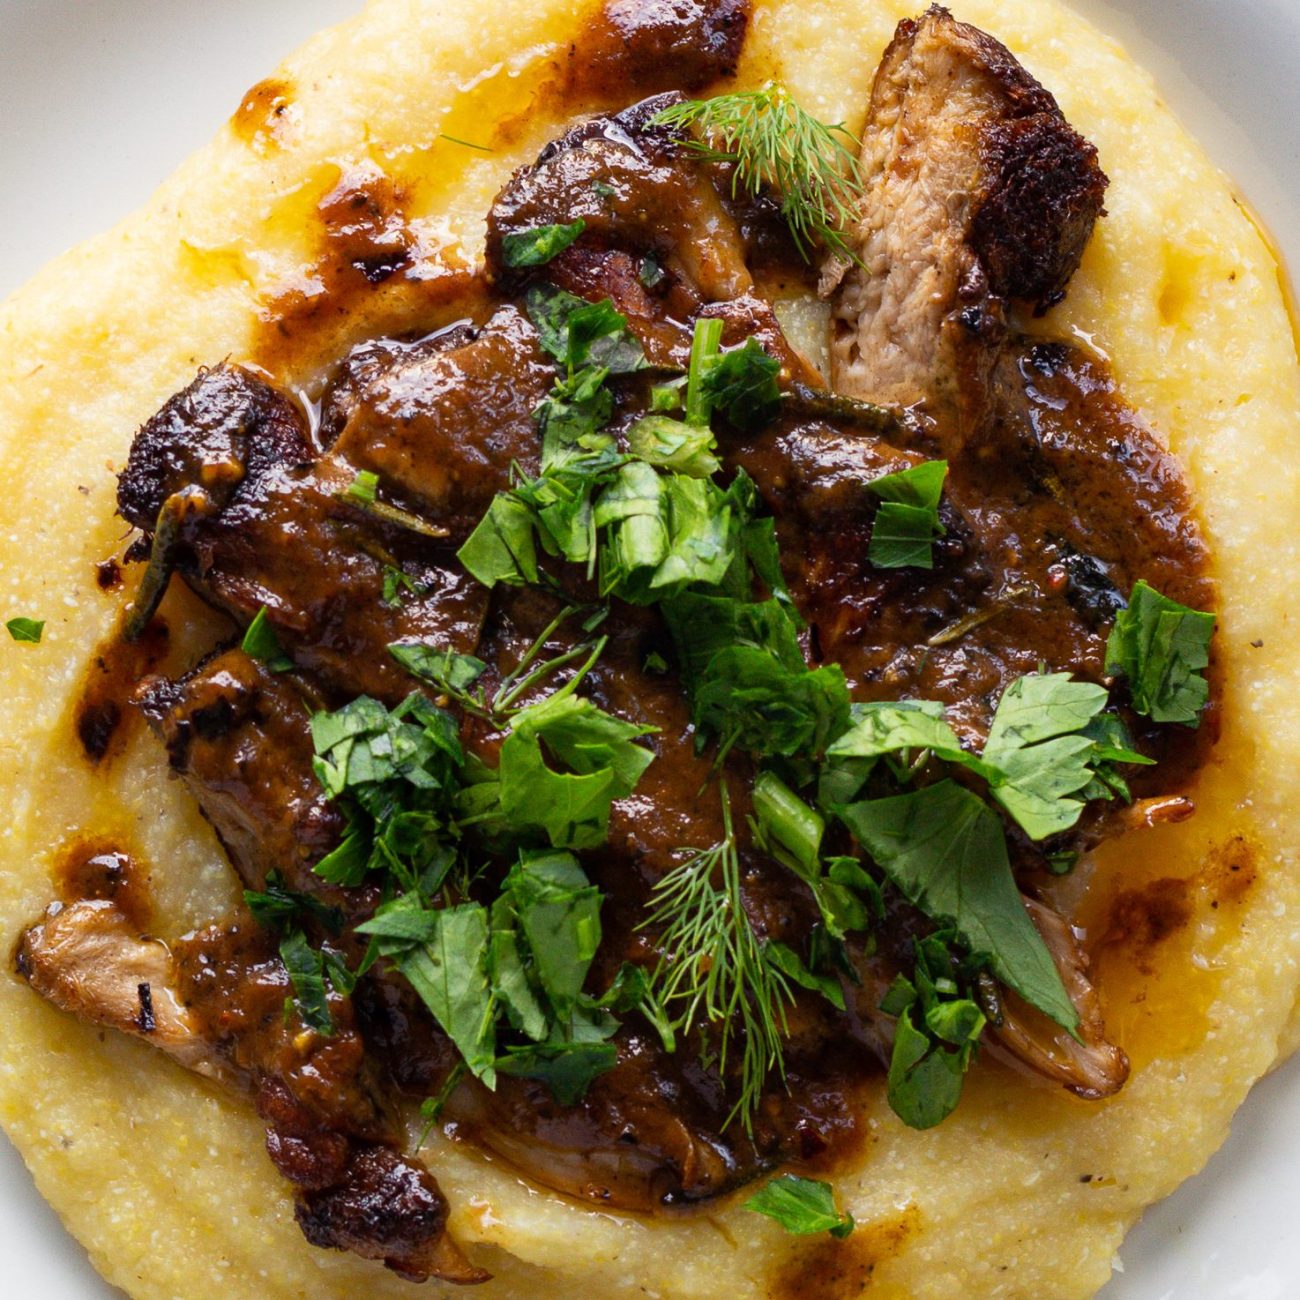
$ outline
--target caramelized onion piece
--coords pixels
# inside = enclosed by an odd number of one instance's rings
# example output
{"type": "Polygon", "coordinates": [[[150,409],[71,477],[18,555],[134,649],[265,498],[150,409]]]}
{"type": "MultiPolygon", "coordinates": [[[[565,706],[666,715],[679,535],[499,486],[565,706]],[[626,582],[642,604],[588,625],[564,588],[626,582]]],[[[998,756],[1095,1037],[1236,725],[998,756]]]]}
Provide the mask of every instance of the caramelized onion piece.
{"type": "Polygon", "coordinates": [[[1096,1100],[1115,1095],[1129,1075],[1129,1061],[1122,1049],[1106,1040],[1098,995],[1088,975],[1088,961],[1070,925],[1058,914],[1037,901],[1026,899],[1026,908],[1053,957],[1069,995],[1080,1016],[1078,1040],[1009,990],[1002,990],[1003,1023],[999,1026],[990,1025],[987,1040],[993,1053],[1063,1087],[1083,1099],[1096,1100]]]}

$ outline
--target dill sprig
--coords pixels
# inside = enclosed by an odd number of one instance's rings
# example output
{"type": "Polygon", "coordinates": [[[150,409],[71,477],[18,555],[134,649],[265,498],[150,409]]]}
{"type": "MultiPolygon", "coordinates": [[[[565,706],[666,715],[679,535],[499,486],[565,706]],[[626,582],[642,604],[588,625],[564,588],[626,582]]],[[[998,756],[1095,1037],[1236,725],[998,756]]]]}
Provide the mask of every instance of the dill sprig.
{"type": "Polygon", "coordinates": [[[715,1052],[710,1035],[705,1035],[701,1051],[723,1076],[737,1036],[741,1039],[740,1093],[723,1127],[740,1117],[748,1133],[768,1075],[774,1070],[785,1079],[783,1041],[788,1032],[786,1007],[794,998],[786,976],[769,959],[748,918],[741,895],[739,858],[726,781],[720,782],[724,837],[709,849],[695,850],[687,860],[664,876],[654,887],[651,913],[640,928],[663,927],[658,943],[663,955],[650,980],[653,995],[668,1017],[672,1032],[686,1036],[702,1020],[705,1026],[720,1026],[715,1052]]]}
{"type": "Polygon", "coordinates": [[[808,261],[813,244],[820,241],[832,254],[858,260],[843,230],[856,220],[864,183],[856,152],[857,138],[842,124],[827,125],[803,110],[781,83],[770,82],[758,90],[726,94],[704,101],[688,101],[665,108],[653,118],[656,124],[697,131],[699,138],[690,143],[707,160],[734,164],[733,194],[743,189],[755,198],[766,185],[780,197],[780,210],[800,254],[808,261]]]}

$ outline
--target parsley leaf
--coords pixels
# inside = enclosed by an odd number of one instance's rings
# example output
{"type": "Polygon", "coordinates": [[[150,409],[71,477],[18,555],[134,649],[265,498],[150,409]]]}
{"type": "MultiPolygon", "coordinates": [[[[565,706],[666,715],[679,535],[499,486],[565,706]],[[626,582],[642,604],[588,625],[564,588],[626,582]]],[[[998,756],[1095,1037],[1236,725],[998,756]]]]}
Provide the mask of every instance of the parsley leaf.
{"type": "MultiPolygon", "coordinates": [[[[756,844],[807,884],[819,906],[826,929],[835,939],[842,939],[849,930],[867,930],[871,924],[868,910],[850,887],[848,879],[839,879],[823,870],[821,847],[825,826],[823,818],[792,791],[773,772],[765,771],[759,775],[752,792],[756,844]]],[[[784,971],[806,987],[822,987],[815,983],[811,984],[796,970],[783,965],[784,971]]]]}
{"type": "Polygon", "coordinates": [[[500,805],[507,822],[516,829],[534,826],[543,831],[554,848],[593,848],[605,840],[612,801],[631,793],[654,754],[632,740],[655,730],[620,720],[602,711],[589,699],[557,693],[516,714],[500,751],[500,805]],[[547,763],[547,753],[569,770],[558,771],[547,763]]]}
{"type": "Polygon", "coordinates": [[[573,243],[585,231],[585,222],[580,218],[571,223],[544,225],[524,231],[506,234],[502,241],[502,254],[505,265],[511,268],[532,267],[545,264],[573,243]]]}
{"type": "Polygon", "coordinates": [[[499,493],[492,501],[484,516],[457,553],[457,559],[470,574],[486,587],[491,588],[502,582],[512,585],[536,584],[539,578],[533,532],[535,513],[512,493],[499,493]]]}
{"type": "Polygon", "coordinates": [[[742,430],[757,430],[774,419],[780,408],[781,395],[778,380],[781,368],[777,359],[769,355],[756,338],[749,337],[743,346],[718,354],[704,366],[701,377],[702,395],[710,410],[719,412],[732,424],[742,430]]]}
{"type": "Polygon", "coordinates": [[[886,475],[867,484],[867,488],[883,502],[877,512],[868,549],[868,559],[877,568],[917,567],[929,570],[933,566],[932,543],[947,532],[938,520],[938,507],[948,469],[946,460],[924,462],[909,469],[886,475]]]}
{"type": "Polygon", "coordinates": [[[37,644],[41,642],[45,622],[25,617],[16,617],[7,621],[5,625],[6,629],[13,640],[20,643],[37,644]]]}
{"type": "Polygon", "coordinates": [[[1127,680],[1132,703],[1137,712],[1158,722],[1177,722],[1197,727],[1210,690],[1202,671],[1209,663],[1209,647],[1216,623],[1214,614],[1196,611],[1167,598],[1141,579],[1133,588],[1128,608],[1119,612],[1107,644],[1105,671],[1109,674],[1122,674],[1127,680]]]}
{"type": "Polygon", "coordinates": [[[242,651],[250,657],[264,663],[272,673],[279,673],[293,669],[293,662],[284,652],[274,628],[269,622],[267,608],[262,605],[247,628],[241,644],[242,651]]]}
{"type": "Polygon", "coordinates": [[[360,697],[336,712],[313,714],[311,728],[315,751],[314,770],[328,797],[343,800],[350,830],[338,847],[315,864],[314,873],[333,884],[359,886],[371,871],[392,871],[403,889],[436,889],[454,861],[452,821],[466,763],[454,719],[415,691],[391,712],[371,697],[360,697]]]}
{"type": "Polygon", "coordinates": [[[378,475],[372,471],[362,470],[357,472],[352,481],[342,494],[347,498],[361,504],[375,504],[378,484],[378,475]]]}
{"type": "MultiPolygon", "coordinates": [[[[1098,742],[1086,731],[1109,701],[1102,686],[1072,680],[1067,673],[1028,675],[1010,683],[1000,700],[982,754],[991,796],[1006,809],[1032,839],[1041,840],[1075,825],[1084,807],[1087,792],[1094,779],[1092,763],[1098,759],[1098,742]]],[[[1112,761],[1149,763],[1144,756],[1111,745],[1106,749],[1112,761]]]]}
{"type": "Polygon", "coordinates": [[[525,308],[538,333],[542,347],[568,370],[569,379],[585,366],[603,367],[611,374],[630,373],[644,366],[644,354],[639,342],[631,332],[626,318],[616,310],[611,299],[593,303],[548,284],[534,284],[525,295],[525,308]]]}
{"type": "Polygon", "coordinates": [[[417,895],[406,894],[381,907],[373,918],[357,927],[357,933],[376,936],[380,955],[388,958],[411,985],[459,1051],[470,1071],[490,1088],[495,1086],[495,1018],[488,976],[489,923],[487,909],[473,902],[434,910],[424,909],[417,895]]]}
{"type": "Polygon", "coordinates": [[[720,469],[721,464],[716,455],[716,441],[709,427],[692,425],[661,415],[651,414],[640,419],[629,431],[629,447],[633,455],[653,466],[701,479],[708,479],[720,469]]]}
{"type": "Polygon", "coordinates": [[[989,958],[995,976],[1056,1022],[1074,1033],[1079,1016],[1066,992],[1053,959],[1029,917],[1011,871],[1002,827],[993,811],[973,793],[949,779],[908,794],[856,803],[841,809],[840,816],[892,882],[914,905],[941,924],[951,925],[973,954],[989,958]]]}
{"type": "Polygon", "coordinates": [[[787,1232],[798,1235],[811,1235],[826,1231],[836,1238],[846,1238],[854,1231],[855,1223],[852,1215],[836,1210],[833,1188],[828,1183],[787,1174],[772,1181],[743,1203],[745,1209],[774,1218],[787,1232]]]}
{"type": "Polygon", "coordinates": [[[956,963],[946,944],[949,937],[942,932],[915,943],[916,959],[912,981],[899,974],[881,1004],[881,1010],[898,1018],[888,1078],[888,1103],[908,1126],[922,1130],[937,1125],[954,1110],[960,1098],[965,1074],[987,1020],[977,1002],[964,995],[955,977],[956,963]]]}
{"type": "Polygon", "coordinates": [[[279,953],[294,989],[294,1003],[305,1025],[325,1036],[334,1035],[335,1026],[329,1007],[324,975],[324,963],[320,953],[311,948],[301,930],[289,929],[280,942],[279,953]]]}
{"type": "Polygon", "coordinates": [[[577,1001],[601,939],[600,910],[602,895],[588,880],[576,860],[567,852],[524,853],[505,879],[504,888],[512,894],[519,922],[536,965],[537,977],[553,1009],[566,1015],[577,1001]]]}
{"type": "Polygon", "coordinates": [[[381,603],[388,608],[401,608],[404,592],[413,595],[423,595],[427,589],[424,585],[415,581],[399,567],[386,563],[383,568],[381,603]]]}
{"type": "Polygon", "coordinates": [[[415,676],[428,681],[455,695],[463,694],[470,689],[486,670],[487,665],[474,656],[452,651],[427,642],[413,641],[392,643],[388,647],[389,652],[400,665],[415,676]]]}
{"type": "Polygon", "coordinates": [[[278,872],[272,871],[267,874],[264,891],[244,890],[243,897],[258,924],[264,928],[279,929],[305,911],[332,933],[342,929],[343,917],[339,909],[325,904],[311,895],[289,890],[283,884],[278,872]]]}
{"type": "Polygon", "coordinates": [[[964,751],[957,736],[943,719],[944,707],[938,701],[902,700],[894,702],[877,702],[853,705],[850,710],[851,726],[828,747],[828,755],[869,759],[897,753],[928,751],[949,762],[966,763],[971,756],[964,751]]]}
{"type": "Polygon", "coordinates": [[[613,1068],[617,1061],[617,1048],[611,1041],[578,1039],[548,1041],[544,1043],[509,1047],[496,1064],[500,1073],[543,1081],[559,1105],[572,1106],[580,1102],[594,1079],[613,1068]]]}

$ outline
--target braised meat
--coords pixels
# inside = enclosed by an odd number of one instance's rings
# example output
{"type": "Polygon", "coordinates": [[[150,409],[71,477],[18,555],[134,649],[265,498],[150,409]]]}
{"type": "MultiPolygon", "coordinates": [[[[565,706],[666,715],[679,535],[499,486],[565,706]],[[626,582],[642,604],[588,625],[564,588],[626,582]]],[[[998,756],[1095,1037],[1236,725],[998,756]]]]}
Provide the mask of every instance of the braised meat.
{"type": "Polygon", "coordinates": [[[290,679],[276,675],[238,649],[215,656],[176,682],[158,677],[144,679],[136,693],[136,703],[166,747],[172,769],[186,780],[247,889],[265,890],[268,876],[275,871],[291,889],[329,894],[328,904],[353,909],[355,901],[349,892],[328,889],[310,869],[341,840],[346,823],[337,808],[328,802],[313,772],[308,708],[290,679]]]}
{"type": "Polygon", "coordinates": [[[840,391],[902,406],[922,405],[942,420],[944,443],[951,449],[984,431],[990,418],[988,390],[996,350],[1005,335],[1007,302],[1019,299],[1044,308],[1060,297],[1082,254],[1101,207],[1107,182],[1092,146],[1070,128],[1053,98],[999,42],[935,5],[918,20],[902,22],[877,71],[863,134],[862,160],[868,187],[852,242],[861,264],[832,263],[824,277],[823,293],[838,287],[832,337],[832,385],[840,391]]]}
{"type": "Polygon", "coordinates": [[[43,921],[24,933],[17,959],[18,970],[45,998],[89,1023],[115,1029],[153,1044],[184,1066],[252,1097],[268,1126],[267,1149],[280,1172],[299,1190],[297,1217],[313,1243],[356,1251],[420,1282],[431,1275],[458,1282],[483,1281],[487,1275],[471,1267],[445,1235],[446,1203],[430,1173],[386,1145],[393,1128],[345,999],[333,999],[337,1033],[327,1039],[306,1030],[282,1014],[291,987],[287,972],[262,933],[248,927],[213,928],[168,944],[137,936],[129,921],[107,900],[53,906],[43,921]]]}
{"type": "MultiPolygon", "coordinates": [[[[679,132],[651,124],[656,113],[680,98],[664,94],[608,117],[597,117],[579,125],[546,148],[535,163],[519,170],[493,202],[488,224],[487,261],[489,275],[507,284],[513,277],[503,255],[503,239],[510,234],[581,219],[586,227],[576,248],[587,246],[653,255],[705,301],[737,298],[753,285],[738,228],[707,173],[692,163],[679,132]]],[[[564,260],[558,261],[558,283],[564,284],[564,260]]]]}

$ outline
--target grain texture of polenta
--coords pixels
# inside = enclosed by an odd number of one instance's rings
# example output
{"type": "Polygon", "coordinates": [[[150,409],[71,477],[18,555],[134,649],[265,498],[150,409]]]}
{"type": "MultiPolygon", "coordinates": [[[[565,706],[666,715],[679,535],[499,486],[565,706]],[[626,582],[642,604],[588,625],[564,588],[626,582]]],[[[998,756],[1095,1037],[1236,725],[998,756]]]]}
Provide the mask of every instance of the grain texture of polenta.
{"type": "MultiPolygon", "coordinates": [[[[1216,558],[1222,618],[1217,644],[1225,680],[1223,737],[1196,790],[1197,818],[1109,843],[1097,857],[1079,919],[1103,928],[1112,898],[1183,878],[1191,922],[1150,952],[1101,945],[1108,1018],[1138,1068],[1115,1100],[1089,1105],[979,1062],[957,1114],[934,1132],[907,1131],[877,1097],[859,1166],[838,1178],[840,1198],[862,1226],[845,1244],[800,1241],[731,1202],[696,1217],[652,1221],[590,1210],[526,1185],[505,1166],[439,1135],[427,1155],[452,1206],[452,1232],[496,1277],[482,1297],[652,1297],[730,1300],[788,1295],[1078,1298],[1102,1285],[1127,1226],[1209,1158],[1249,1086],[1272,1065],[1295,999],[1300,941],[1300,879],[1295,858],[1300,788],[1300,662],[1289,647],[1300,506],[1293,439],[1300,417],[1300,372],[1274,260],[1219,175],[1124,53],[1054,0],[966,0],[954,12],[1000,37],[1056,95],[1070,121],[1096,144],[1112,183],[1104,217],[1066,302],[1033,327],[1056,335],[1086,334],[1110,357],[1123,388],[1185,462],[1216,558]]],[[[0,645],[0,920],[4,952],[53,895],[48,868],[57,845],[88,829],[121,839],[148,865],[161,934],[176,934],[233,906],[237,886],[208,826],[167,771],[159,747],[137,729],[126,753],[96,771],[81,757],[70,718],[85,666],[128,598],[96,589],[92,564],[121,550],[123,526],[113,515],[114,475],[139,424],[203,363],[249,354],[262,304],[302,275],[313,205],[341,169],[360,164],[399,171],[412,197],[406,216],[450,256],[475,257],[487,204],[505,176],[562,126],[547,90],[578,22],[571,0],[375,0],[357,20],[319,36],[278,72],[294,103],[276,144],[226,128],[126,223],[55,262],[0,308],[0,621],[19,613],[48,620],[42,646],[0,645]],[[488,156],[449,144],[502,116],[516,119],[509,143],[488,156]]],[[[262,1128],[250,1111],[140,1045],[74,1022],[10,977],[0,978],[0,1117],[49,1199],[107,1278],[139,1298],[260,1300],[417,1294],[379,1266],[310,1248],[294,1226],[289,1191],[263,1153],[262,1128]]],[[[740,76],[751,83],[778,74],[818,116],[859,124],[876,61],[897,20],[915,10],[895,0],[759,1],[740,76]]]]}

